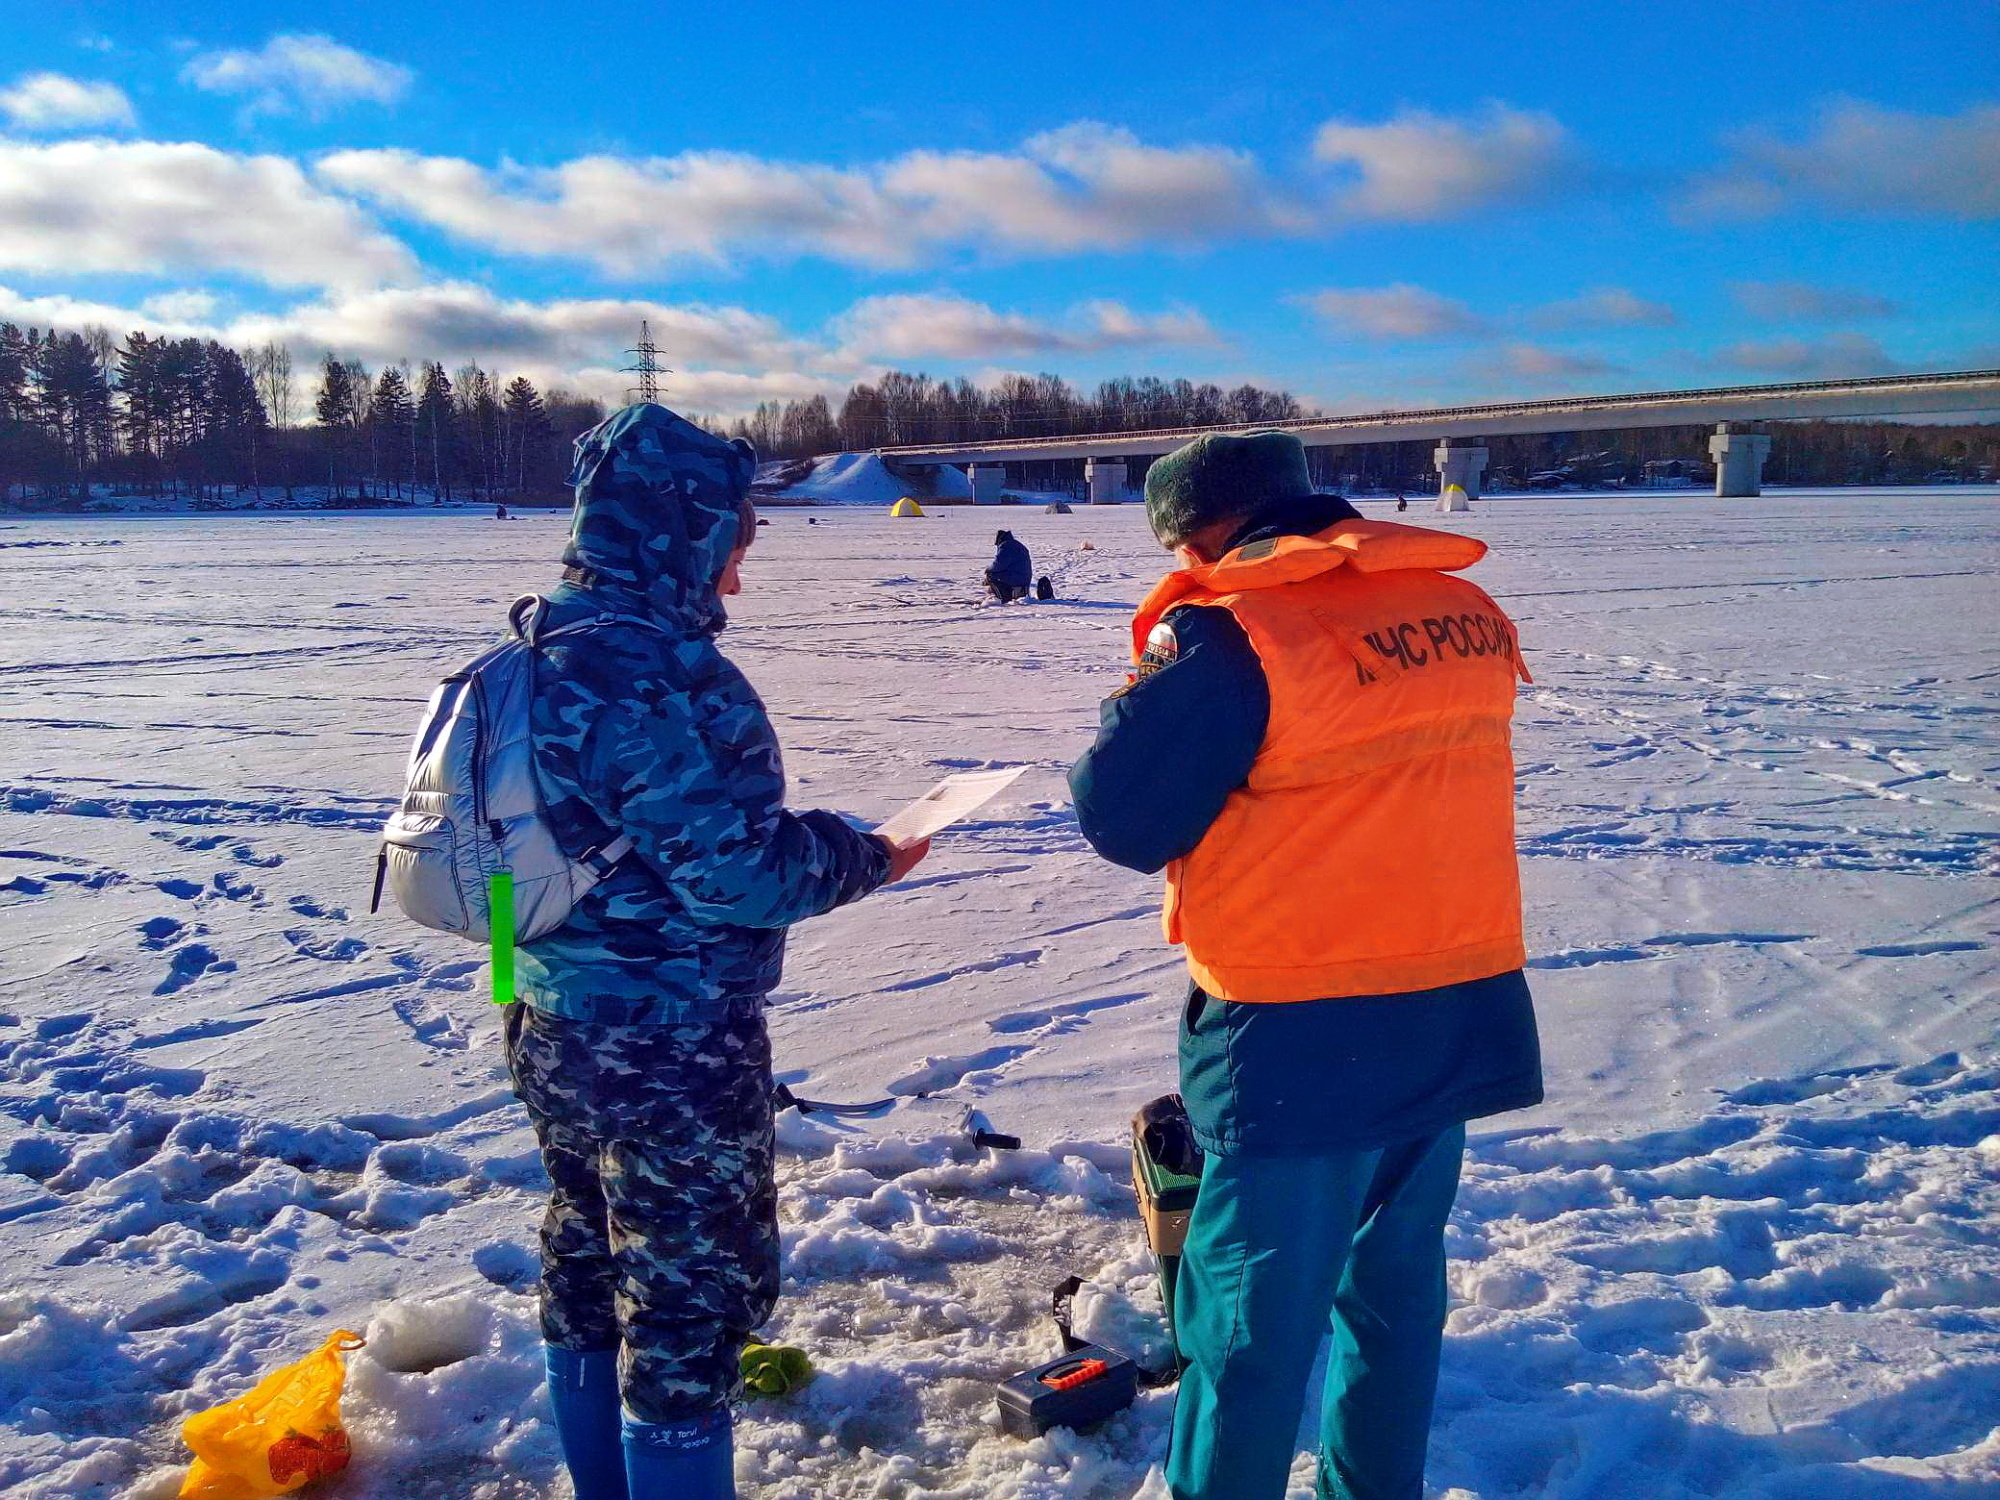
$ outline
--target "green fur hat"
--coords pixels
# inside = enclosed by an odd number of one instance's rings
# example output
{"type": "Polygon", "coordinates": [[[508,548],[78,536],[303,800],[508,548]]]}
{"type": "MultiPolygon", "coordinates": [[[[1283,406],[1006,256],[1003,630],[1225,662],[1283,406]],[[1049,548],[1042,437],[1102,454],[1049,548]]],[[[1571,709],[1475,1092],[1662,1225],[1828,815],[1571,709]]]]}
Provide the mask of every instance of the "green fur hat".
{"type": "Polygon", "coordinates": [[[1263,432],[1252,434],[1205,434],[1153,463],[1147,471],[1144,488],[1148,519],[1157,538],[1168,547],[1179,546],[1191,533],[1221,520],[1251,519],[1267,508],[1313,494],[1303,443],[1289,432],[1263,432]]]}

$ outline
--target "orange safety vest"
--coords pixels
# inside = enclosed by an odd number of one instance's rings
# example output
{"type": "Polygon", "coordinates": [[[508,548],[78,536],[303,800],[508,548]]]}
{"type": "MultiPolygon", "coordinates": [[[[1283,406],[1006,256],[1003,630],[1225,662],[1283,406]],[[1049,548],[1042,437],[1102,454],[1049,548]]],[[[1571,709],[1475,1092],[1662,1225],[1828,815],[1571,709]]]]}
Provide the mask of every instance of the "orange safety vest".
{"type": "Polygon", "coordinates": [[[1132,631],[1135,664],[1155,627],[1174,607],[1203,604],[1228,608],[1242,626],[1268,677],[1270,713],[1265,739],[1245,785],[1232,794],[1194,852],[1167,867],[1167,940],[1184,945],[1193,978],[1210,994],[1229,1001],[1276,1002],[1424,990],[1505,973],[1525,963],[1514,829],[1510,727],[1517,676],[1529,682],[1514,624],[1482,589],[1449,573],[1477,562],[1488,549],[1476,539],[1392,523],[1346,520],[1318,534],[1261,541],[1166,577],[1140,606],[1132,631]]]}

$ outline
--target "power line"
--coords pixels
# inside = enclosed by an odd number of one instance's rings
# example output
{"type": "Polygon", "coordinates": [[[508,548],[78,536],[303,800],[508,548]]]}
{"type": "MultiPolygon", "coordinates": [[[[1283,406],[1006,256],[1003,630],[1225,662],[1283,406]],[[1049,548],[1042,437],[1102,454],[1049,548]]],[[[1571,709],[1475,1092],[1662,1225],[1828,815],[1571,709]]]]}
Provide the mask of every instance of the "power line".
{"type": "Polygon", "coordinates": [[[627,388],[627,397],[651,404],[659,400],[661,389],[660,376],[672,373],[671,369],[662,366],[657,362],[658,348],[651,338],[649,321],[642,319],[642,334],[637,346],[624,352],[637,357],[633,365],[621,367],[621,373],[636,373],[639,378],[637,386],[627,388]]]}

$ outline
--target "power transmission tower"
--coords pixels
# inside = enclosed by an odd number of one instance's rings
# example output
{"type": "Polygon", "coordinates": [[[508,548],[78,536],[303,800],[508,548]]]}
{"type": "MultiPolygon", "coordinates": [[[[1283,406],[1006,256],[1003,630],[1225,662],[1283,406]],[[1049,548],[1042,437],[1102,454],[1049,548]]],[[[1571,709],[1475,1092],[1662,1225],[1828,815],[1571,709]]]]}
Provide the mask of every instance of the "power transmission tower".
{"type": "Polygon", "coordinates": [[[657,363],[658,348],[651,339],[649,321],[642,321],[641,338],[636,347],[625,352],[636,357],[636,363],[621,368],[621,373],[634,373],[639,377],[637,385],[628,389],[627,396],[641,402],[653,403],[658,401],[661,387],[660,376],[673,373],[670,369],[657,363]]]}

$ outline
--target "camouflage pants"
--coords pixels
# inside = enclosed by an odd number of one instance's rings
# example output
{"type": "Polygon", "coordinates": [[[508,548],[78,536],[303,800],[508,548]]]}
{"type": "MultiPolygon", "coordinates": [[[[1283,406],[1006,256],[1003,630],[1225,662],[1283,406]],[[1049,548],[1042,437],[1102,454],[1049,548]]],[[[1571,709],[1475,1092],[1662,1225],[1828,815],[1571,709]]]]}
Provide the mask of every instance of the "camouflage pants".
{"type": "Polygon", "coordinates": [[[773,1114],[769,1040],[763,1016],[754,1012],[715,1024],[618,1026],[556,1017],[517,1005],[509,1007],[506,1030],[509,1067],[536,1131],[553,1192],[541,1233],[543,1332],[549,1343],[584,1352],[617,1347],[623,1404],[641,1420],[669,1424],[716,1409],[737,1393],[740,1345],[769,1317],[779,1289],[779,1246],[773,1166],[773,1114]]]}

